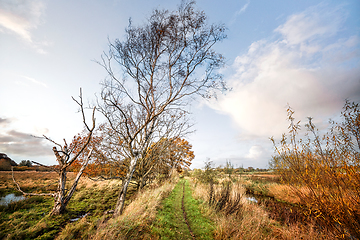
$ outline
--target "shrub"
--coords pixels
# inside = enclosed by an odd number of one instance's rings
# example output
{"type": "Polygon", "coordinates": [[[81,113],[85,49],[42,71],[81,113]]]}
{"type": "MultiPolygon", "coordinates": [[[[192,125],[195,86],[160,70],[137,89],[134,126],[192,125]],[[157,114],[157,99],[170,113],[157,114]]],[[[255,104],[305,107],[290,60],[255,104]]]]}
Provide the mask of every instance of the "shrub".
{"type": "Polygon", "coordinates": [[[214,184],[210,184],[209,197],[209,205],[215,208],[215,210],[219,212],[220,211],[224,213],[226,215],[234,214],[241,215],[242,213],[243,208],[242,195],[240,192],[236,191],[231,191],[232,189],[232,184],[228,183],[230,184],[223,184],[217,189],[214,188],[214,184]]]}
{"type": "Polygon", "coordinates": [[[271,165],[282,177],[283,181],[290,184],[293,190],[299,197],[302,202],[306,207],[307,214],[315,216],[318,223],[334,232],[336,237],[343,238],[360,238],[360,177],[359,173],[360,167],[360,108],[358,103],[351,103],[347,100],[341,114],[342,122],[338,123],[334,121],[330,121],[331,126],[328,132],[321,137],[312,121],[309,117],[309,123],[305,125],[311,136],[307,135],[306,139],[297,139],[300,127],[300,122],[295,123],[293,116],[294,112],[290,107],[288,110],[288,118],[290,122],[290,142],[288,142],[287,136],[284,134],[279,146],[273,141],[277,155],[272,158],[271,165]]]}
{"type": "Polygon", "coordinates": [[[201,170],[194,170],[194,172],[193,174],[200,182],[205,183],[216,183],[217,181],[216,177],[217,175],[216,171],[213,169],[212,165],[212,161],[209,160],[205,161],[205,167],[203,171],[201,170]]]}

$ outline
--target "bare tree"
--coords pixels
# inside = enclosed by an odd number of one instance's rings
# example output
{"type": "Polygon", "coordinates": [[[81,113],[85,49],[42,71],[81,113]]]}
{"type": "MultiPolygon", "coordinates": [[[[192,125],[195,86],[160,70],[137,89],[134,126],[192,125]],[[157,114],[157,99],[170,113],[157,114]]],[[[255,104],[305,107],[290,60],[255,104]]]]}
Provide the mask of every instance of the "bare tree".
{"type": "Polygon", "coordinates": [[[224,64],[224,58],[213,50],[213,45],[225,38],[225,27],[221,25],[208,25],[204,12],[195,10],[193,2],[183,1],[177,11],[154,10],[146,25],[135,27],[130,23],[123,41],[118,39],[109,45],[110,51],[103,54],[101,64],[108,73],[108,77],[103,83],[99,107],[114,132],[121,141],[121,149],[130,160],[127,173],[119,193],[114,215],[118,215],[122,213],[127,190],[136,166],[148,144],[148,142],[154,140],[154,132],[165,132],[166,125],[162,120],[166,116],[171,117],[174,113],[178,114],[188,104],[191,97],[197,94],[208,98],[214,95],[214,89],[224,90],[225,86],[220,75],[214,72],[224,64]],[[195,69],[201,69],[202,73],[197,73],[195,69]],[[117,75],[120,71],[123,75],[117,75]]]}
{"type": "Polygon", "coordinates": [[[92,137],[93,132],[95,128],[95,107],[93,108],[92,115],[92,127],[90,128],[86,122],[85,117],[84,108],[82,98],[82,92],[80,88],[80,102],[73,98],[73,100],[79,105],[82,115],[84,124],[87,131],[88,131],[85,143],[81,146],[79,151],[76,152],[76,154],[72,154],[74,150],[78,147],[80,147],[75,144],[69,148],[65,139],[64,140],[64,145],[57,143],[44,135],[43,137],[56,145],[53,149],[54,154],[59,165],[55,168],[44,165],[33,161],[35,164],[50,168],[55,171],[59,174],[59,179],[57,191],[54,193],[43,193],[39,194],[33,193],[26,193],[22,191],[19,184],[15,180],[14,176],[12,175],[14,181],[19,191],[26,195],[46,195],[54,197],[54,205],[49,215],[57,215],[61,214],[65,211],[66,207],[74,193],[76,189],[79,180],[89,161],[90,157],[92,153],[92,148],[90,151],[82,165],[70,189],[66,190],[67,174],[68,170],[72,163],[76,160],[89,144],[92,137]]]}

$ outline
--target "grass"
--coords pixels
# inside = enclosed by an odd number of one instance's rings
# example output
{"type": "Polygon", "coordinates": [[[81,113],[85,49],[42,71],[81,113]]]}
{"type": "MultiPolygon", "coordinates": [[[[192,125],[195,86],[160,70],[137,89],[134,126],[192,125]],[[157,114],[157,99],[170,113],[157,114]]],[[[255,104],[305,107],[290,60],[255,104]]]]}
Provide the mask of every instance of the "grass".
{"type": "MultiPolygon", "coordinates": [[[[191,235],[185,221],[182,206],[182,199],[184,190],[184,207],[190,228],[197,239],[332,239],[328,234],[311,223],[311,218],[301,219],[296,207],[299,201],[292,195],[289,187],[277,182],[276,177],[258,176],[243,176],[239,177],[233,176],[231,180],[225,177],[218,179],[218,184],[214,186],[214,191],[220,200],[222,188],[227,184],[231,184],[229,202],[234,201],[241,196],[240,211],[230,211],[222,210],[215,204],[209,205],[209,185],[203,184],[190,177],[179,179],[178,175],[172,179],[160,185],[153,185],[139,192],[131,191],[129,195],[123,215],[115,218],[105,212],[114,208],[119,188],[121,182],[116,180],[108,181],[92,181],[86,178],[82,178],[74,195],[67,208],[67,212],[60,216],[52,217],[47,216],[53,205],[52,197],[35,196],[29,197],[22,201],[11,203],[6,207],[0,206],[0,239],[192,239],[191,235]],[[251,190],[259,200],[257,204],[246,201],[245,194],[251,190]],[[88,215],[77,221],[69,221],[84,214],[88,215]],[[264,195],[268,197],[260,199],[264,195]]],[[[16,180],[28,190],[33,190],[37,192],[45,192],[46,187],[56,182],[56,174],[32,172],[15,173],[16,180]]],[[[11,177],[11,172],[0,172],[0,187],[1,193],[16,193],[11,177]]],[[[73,178],[71,173],[68,178],[73,178]]]]}
{"type": "Polygon", "coordinates": [[[212,234],[214,228],[212,222],[207,218],[204,215],[199,207],[202,202],[201,200],[197,200],[193,198],[191,189],[187,180],[181,179],[167,198],[163,201],[162,206],[157,215],[157,219],[153,226],[152,231],[154,235],[161,239],[191,239],[192,237],[187,224],[184,218],[182,207],[183,187],[185,187],[184,196],[184,205],[189,226],[196,238],[197,239],[213,239],[212,234]]]}
{"type": "MultiPolygon", "coordinates": [[[[12,203],[7,206],[0,206],[0,239],[53,239],[63,230],[64,226],[73,225],[70,220],[79,216],[85,213],[89,213],[87,219],[90,221],[97,221],[99,217],[103,216],[103,212],[110,209],[115,205],[117,193],[120,182],[114,181],[98,183],[82,178],[79,183],[78,188],[68,206],[66,213],[60,216],[50,217],[48,214],[53,206],[53,201],[52,197],[36,196],[27,197],[22,201],[12,203]]],[[[53,188],[48,184],[57,183],[57,173],[29,172],[14,173],[16,179],[24,190],[30,192],[46,192],[47,187],[53,188]]],[[[0,181],[2,193],[18,192],[14,188],[11,177],[11,172],[0,172],[0,181]]],[[[69,179],[73,180],[73,174],[69,173],[69,179]]]]}
{"type": "Polygon", "coordinates": [[[164,199],[160,210],[157,216],[157,220],[153,227],[153,233],[159,236],[160,239],[192,239],[187,225],[184,219],[183,212],[181,206],[182,206],[181,202],[182,196],[182,184],[179,182],[171,193],[168,198],[164,199]]]}
{"type": "MultiPolygon", "coordinates": [[[[161,186],[153,186],[153,187],[137,193],[134,197],[134,199],[125,209],[123,214],[115,218],[110,218],[102,217],[96,225],[97,230],[91,237],[91,239],[155,239],[151,231],[151,225],[155,220],[157,211],[159,208],[163,199],[167,197],[173,189],[177,179],[173,179],[173,181],[164,182],[161,186]]],[[[60,239],[66,239],[65,237],[60,239]]]]}
{"type": "MultiPolygon", "coordinates": [[[[242,214],[234,214],[226,215],[223,211],[219,211],[215,208],[216,204],[210,206],[207,204],[202,205],[208,211],[208,215],[214,222],[216,227],[214,231],[214,239],[268,239],[269,231],[271,230],[270,226],[272,223],[264,210],[253,204],[249,204],[243,197],[242,202],[242,214]]],[[[203,200],[206,203],[209,199],[209,186],[201,183],[197,183],[194,193],[194,198],[203,200]]],[[[230,198],[233,198],[233,194],[236,192],[244,196],[245,190],[240,184],[236,184],[231,192],[230,198]]],[[[221,192],[221,185],[214,186],[216,192],[221,192]]]]}
{"type": "Polygon", "coordinates": [[[54,238],[54,230],[59,231],[61,223],[63,223],[69,216],[65,215],[57,218],[48,219],[47,214],[52,205],[52,201],[50,199],[39,196],[34,196],[23,201],[12,203],[2,209],[0,216],[0,239],[35,239],[39,237],[38,239],[49,239],[54,238]]]}
{"type": "MultiPolygon", "coordinates": [[[[53,205],[53,201],[52,197],[35,196],[27,197],[26,200],[9,204],[7,207],[0,206],[0,239],[119,239],[136,239],[136,237],[150,235],[150,227],[156,215],[157,209],[162,201],[172,190],[174,183],[169,182],[159,186],[154,185],[150,188],[141,192],[137,192],[130,188],[125,206],[124,214],[116,218],[111,218],[112,214],[104,214],[105,212],[114,208],[121,182],[117,180],[95,182],[85,178],[81,178],[75,194],[67,207],[66,213],[60,216],[50,217],[48,215],[53,205]],[[74,222],[70,220],[78,217],[87,213],[86,217],[74,222]]],[[[57,173],[51,173],[35,172],[25,171],[20,173],[14,172],[16,180],[25,191],[44,192],[48,187],[52,187],[56,188],[57,182],[57,173]]],[[[0,172],[0,189],[4,196],[9,193],[17,193],[11,177],[11,172],[0,172]]],[[[69,176],[70,181],[74,178],[71,172],[69,176]]]]}
{"type": "MultiPolygon", "coordinates": [[[[57,187],[57,180],[58,174],[54,172],[45,172],[27,171],[23,171],[19,172],[14,170],[14,175],[15,179],[20,185],[22,189],[26,192],[43,193],[51,191],[55,191],[57,187]]],[[[0,197],[5,196],[10,193],[15,193],[17,196],[22,194],[16,190],[16,186],[13,182],[12,177],[12,171],[0,171],[0,197]]],[[[67,176],[70,181],[75,178],[75,173],[69,172],[67,176]]]]}
{"type": "MultiPolygon", "coordinates": [[[[284,217],[291,216],[288,206],[293,204],[277,198],[280,194],[275,191],[278,189],[273,187],[280,185],[274,181],[263,179],[261,180],[243,176],[237,179],[233,176],[236,180],[232,184],[230,199],[236,199],[236,194],[243,195],[242,204],[242,209],[241,214],[227,214],[223,211],[218,211],[215,204],[210,205],[206,204],[202,205],[207,211],[209,216],[215,224],[214,239],[293,239],[332,239],[326,231],[320,231],[309,221],[305,224],[298,219],[295,211],[295,218],[286,220],[284,217]],[[255,197],[259,197],[263,193],[273,197],[268,197],[268,202],[264,201],[260,201],[256,204],[246,200],[245,195],[250,186],[254,192],[260,194],[255,197]]],[[[191,184],[195,187],[194,194],[194,198],[201,199],[206,203],[209,199],[209,195],[210,189],[209,185],[200,183],[194,179],[191,184]]],[[[215,192],[221,192],[222,186],[225,182],[230,183],[229,179],[226,178],[222,179],[218,179],[219,184],[213,187],[215,192]]]]}

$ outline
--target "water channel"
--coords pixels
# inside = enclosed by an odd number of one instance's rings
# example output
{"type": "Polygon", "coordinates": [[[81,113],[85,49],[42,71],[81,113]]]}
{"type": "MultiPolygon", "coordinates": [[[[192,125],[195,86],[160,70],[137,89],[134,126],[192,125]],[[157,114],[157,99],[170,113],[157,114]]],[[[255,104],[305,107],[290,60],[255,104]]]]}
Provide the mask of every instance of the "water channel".
{"type": "Polygon", "coordinates": [[[251,202],[256,203],[258,203],[258,200],[253,196],[247,196],[246,199],[251,202]]]}
{"type": "Polygon", "coordinates": [[[0,201],[0,205],[2,206],[6,206],[12,202],[15,202],[20,201],[25,199],[25,197],[21,195],[22,196],[16,196],[16,195],[12,193],[7,195],[6,196],[1,198],[0,201]]]}

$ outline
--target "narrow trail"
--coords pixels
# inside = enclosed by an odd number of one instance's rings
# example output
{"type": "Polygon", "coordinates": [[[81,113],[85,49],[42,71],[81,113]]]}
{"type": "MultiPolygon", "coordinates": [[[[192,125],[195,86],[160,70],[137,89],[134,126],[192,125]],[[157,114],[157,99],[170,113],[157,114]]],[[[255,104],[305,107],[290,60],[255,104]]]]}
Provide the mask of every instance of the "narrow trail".
{"type": "Polygon", "coordinates": [[[182,205],[183,216],[187,226],[188,226],[189,231],[192,237],[192,239],[196,240],[194,239],[196,239],[194,234],[190,226],[188,221],[186,212],[184,204],[185,192],[185,182],[183,182],[183,190],[182,205]]]}
{"type": "Polygon", "coordinates": [[[194,199],[192,195],[192,188],[187,179],[180,179],[168,197],[163,200],[161,207],[157,213],[156,220],[152,226],[152,233],[155,239],[188,240],[202,239],[207,240],[213,239],[213,235],[212,232],[214,228],[213,223],[203,215],[200,209],[200,204],[199,200],[194,199]]]}

